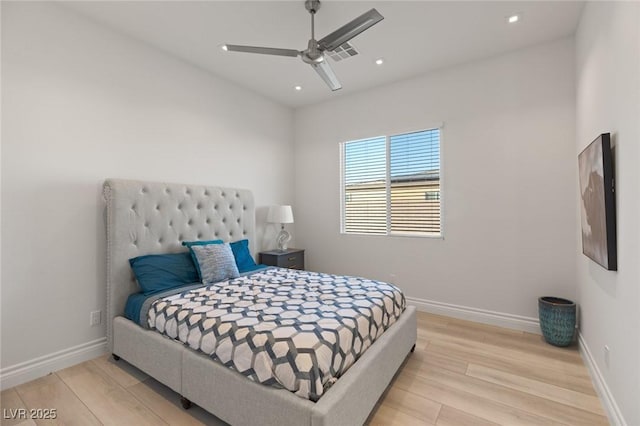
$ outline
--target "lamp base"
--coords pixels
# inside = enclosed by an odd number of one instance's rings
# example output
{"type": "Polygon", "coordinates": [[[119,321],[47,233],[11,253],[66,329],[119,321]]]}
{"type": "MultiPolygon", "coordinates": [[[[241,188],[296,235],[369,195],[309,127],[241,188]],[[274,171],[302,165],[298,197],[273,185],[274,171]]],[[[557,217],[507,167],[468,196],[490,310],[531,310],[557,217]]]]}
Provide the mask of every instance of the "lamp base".
{"type": "Polygon", "coordinates": [[[287,232],[282,226],[282,228],[278,234],[276,239],[278,250],[283,251],[287,249],[288,242],[291,240],[291,236],[289,232],[287,232]]]}

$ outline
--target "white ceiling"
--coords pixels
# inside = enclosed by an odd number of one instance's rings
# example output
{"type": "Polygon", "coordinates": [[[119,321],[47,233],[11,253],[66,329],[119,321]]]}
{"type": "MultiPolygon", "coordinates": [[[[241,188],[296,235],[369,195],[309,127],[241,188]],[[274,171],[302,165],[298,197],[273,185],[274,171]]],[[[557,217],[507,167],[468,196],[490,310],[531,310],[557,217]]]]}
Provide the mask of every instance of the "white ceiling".
{"type": "Polygon", "coordinates": [[[361,54],[336,63],[328,59],[344,88],[332,93],[310,66],[295,58],[225,52],[219,48],[223,43],[256,45],[304,50],[310,35],[310,18],[302,0],[291,1],[100,1],[69,2],[65,4],[81,13],[210,71],[214,74],[260,93],[269,98],[292,107],[311,104],[422,74],[428,71],[474,60],[564,37],[574,34],[584,2],[560,1],[437,2],[421,1],[324,1],[316,17],[316,40],[373,7],[384,16],[385,20],[351,40],[361,54]],[[515,13],[521,14],[520,23],[508,25],[505,18],[515,13]],[[376,66],[373,61],[380,56],[386,60],[383,66],[376,66]],[[304,89],[298,93],[292,88],[300,84],[304,89]]]}

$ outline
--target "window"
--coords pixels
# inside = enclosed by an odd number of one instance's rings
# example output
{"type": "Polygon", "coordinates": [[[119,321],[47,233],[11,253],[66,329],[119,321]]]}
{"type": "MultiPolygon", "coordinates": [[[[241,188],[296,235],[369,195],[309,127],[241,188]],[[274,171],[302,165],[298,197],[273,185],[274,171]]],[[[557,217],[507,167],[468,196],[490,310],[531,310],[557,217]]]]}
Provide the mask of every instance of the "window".
{"type": "Polygon", "coordinates": [[[396,235],[441,236],[440,143],[440,128],[410,133],[345,142],[341,144],[342,226],[342,233],[396,235]]]}

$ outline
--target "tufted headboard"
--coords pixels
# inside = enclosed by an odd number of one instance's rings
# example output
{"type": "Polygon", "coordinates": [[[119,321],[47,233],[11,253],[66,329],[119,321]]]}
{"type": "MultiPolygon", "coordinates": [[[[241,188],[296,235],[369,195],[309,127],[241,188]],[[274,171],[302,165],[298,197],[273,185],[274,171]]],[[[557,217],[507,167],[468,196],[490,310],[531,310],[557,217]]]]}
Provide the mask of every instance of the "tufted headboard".
{"type": "Polygon", "coordinates": [[[107,250],[107,337],[109,348],[113,348],[112,321],[117,316],[123,315],[128,295],[140,291],[127,259],[142,255],[185,251],[181,241],[220,239],[227,241],[249,238],[252,254],[255,248],[255,207],[251,191],[240,189],[191,185],[149,182],[115,179],[107,179],[104,184],[104,196],[106,204],[107,250]]]}

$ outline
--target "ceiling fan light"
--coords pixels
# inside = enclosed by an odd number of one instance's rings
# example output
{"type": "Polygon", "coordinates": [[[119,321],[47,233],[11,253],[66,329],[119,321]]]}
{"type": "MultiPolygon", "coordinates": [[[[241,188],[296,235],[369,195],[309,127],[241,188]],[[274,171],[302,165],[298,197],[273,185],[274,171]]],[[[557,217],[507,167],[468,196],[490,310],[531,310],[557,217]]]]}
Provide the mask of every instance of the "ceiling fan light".
{"type": "Polygon", "coordinates": [[[222,44],[224,45],[221,45],[221,49],[226,52],[227,50],[228,52],[228,48],[226,44],[222,44]]]}

